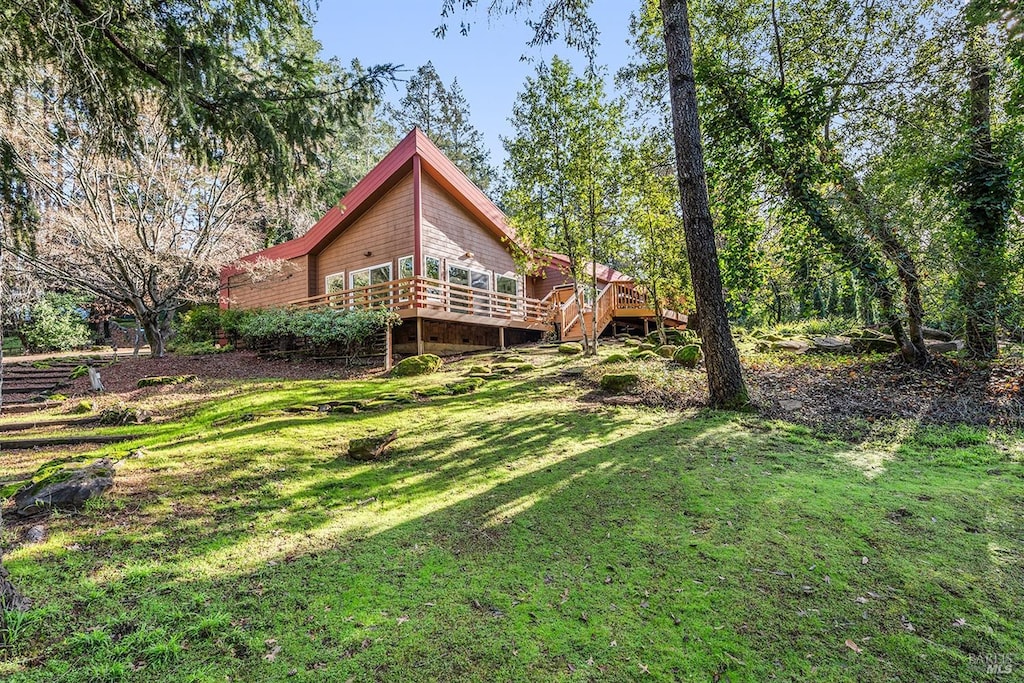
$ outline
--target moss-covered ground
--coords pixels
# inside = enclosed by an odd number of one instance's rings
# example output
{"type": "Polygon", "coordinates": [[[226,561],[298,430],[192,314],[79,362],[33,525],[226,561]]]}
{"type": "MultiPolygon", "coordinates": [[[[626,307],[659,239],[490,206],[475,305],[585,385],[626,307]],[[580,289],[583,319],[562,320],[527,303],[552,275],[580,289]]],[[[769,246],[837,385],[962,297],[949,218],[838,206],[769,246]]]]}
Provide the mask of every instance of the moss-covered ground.
{"type": "MultiPolygon", "coordinates": [[[[476,357],[424,378],[206,383],[203,401],[191,394],[175,405],[175,386],[158,387],[161,410],[174,419],[114,429],[139,433],[140,439],[94,451],[120,460],[115,489],[80,513],[45,517],[46,541],[29,545],[5,508],[4,563],[35,608],[17,621],[0,656],[0,678],[9,681],[420,681],[677,680],[954,681],[1001,680],[997,667],[1024,668],[1024,437],[987,428],[899,426],[853,442],[797,425],[746,414],[691,412],[609,405],[593,399],[591,381],[562,371],[591,362],[548,349],[526,355],[537,369],[488,381],[470,394],[391,402],[418,391],[455,382],[473,366],[501,360],[476,357]],[[340,456],[345,440],[394,430],[400,435],[386,461],[361,464],[340,456]],[[353,399],[376,400],[376,410],[351,413],[286,411],[353,399]]],[[[31,472],[55,453],[10,453],[11,472],[31,472]]]]}

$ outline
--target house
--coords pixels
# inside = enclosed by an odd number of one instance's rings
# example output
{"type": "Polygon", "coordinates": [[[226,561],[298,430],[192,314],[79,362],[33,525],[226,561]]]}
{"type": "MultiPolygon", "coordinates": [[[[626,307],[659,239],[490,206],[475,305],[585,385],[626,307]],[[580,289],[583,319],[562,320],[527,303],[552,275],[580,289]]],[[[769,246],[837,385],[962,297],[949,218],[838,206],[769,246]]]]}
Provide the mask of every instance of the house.
{"type": "MultiPolygon", "coordinates": [[[[373,169],[348,194],[303,236],[245,257],[242,261],[283,263],[281,270],[268,279],[254,279],[247,270],[232,266],[221,273],[222,306],[238,308],[337,306],[389,306],[404,320],[392,333],[395,353],[453,353],[522,343],[550,335],[564,340],[581,339],[580,316],[565,269],[567,262],[563,255],[530,253],[518,240],[502,212],[418,129],[414,129],[373,169]],[[520,266],[528,260],[532,265],[525,276],[520,266]]],[[[588,323],[594,313],[602,331],[615,321],[646,327],[655,314],[630,278],[604,265],[597,268],[599,292],[595,306],[585,311],[588,323]]],[[[685,316],[672,313],[669,320],[678,325],[685,324],[685,316]]]]}

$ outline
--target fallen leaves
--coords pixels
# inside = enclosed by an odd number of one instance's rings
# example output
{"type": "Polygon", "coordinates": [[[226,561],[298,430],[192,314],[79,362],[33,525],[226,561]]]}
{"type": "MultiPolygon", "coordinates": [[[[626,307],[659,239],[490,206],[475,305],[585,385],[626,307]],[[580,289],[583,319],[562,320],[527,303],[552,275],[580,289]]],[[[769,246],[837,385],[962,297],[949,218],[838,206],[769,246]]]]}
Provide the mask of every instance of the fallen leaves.
{"type": "Polygon", "coordinates": [[[852,640],[848,639],[845,642],[845,646],[850,649],[859,654],[862,653],[862,649],[852,640]]]}

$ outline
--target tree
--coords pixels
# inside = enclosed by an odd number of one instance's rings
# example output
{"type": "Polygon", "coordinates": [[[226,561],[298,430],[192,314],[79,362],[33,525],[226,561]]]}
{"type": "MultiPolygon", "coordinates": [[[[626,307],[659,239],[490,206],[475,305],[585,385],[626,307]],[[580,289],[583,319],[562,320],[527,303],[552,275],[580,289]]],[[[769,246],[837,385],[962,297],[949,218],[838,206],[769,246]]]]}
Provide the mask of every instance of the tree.
{"type": "Polygon", "coordinates": [[[398,130],[407,131],[418,126],[475,184],[486,192],[490,189],[497,176],[496,170],[490,165],[489,154],[484,144],[482,135],[470,122],[469,106],[456,78],[450,86],[446,86],[429,60],[408,81],[405,94],[396,107],[389,108],[391,122],[398,130]]]}
{"type": "Polygon", "coordinates": [[[620,205],[623,215],[623,245],[631,265],[630,271],[638,285],[645,290],[655,312],[657,328],[662,343],[666,342],[664,314],[665,309],[680,310],[690,290],[685,248],[677,238],[681,228],[678,193],[671,150],[667,140],[652,136],[628,147],[625,151],[622,170],[623,190],[620,205]]]}
{"type": "Polygon", "coordinates": [[[37,170],[33,183],[45,194],[32,251],[17,252],[44,281],[61,288],[70,288],[130,308],[144,330],[153,356],[162,356],[174,311],[184,302],[214,299],[220,267],[255,249],[258,238],[253,226],[255,192],[243,180],[243,169],[227,160],[203,168],[190,161],[185,151],[169,137],[155,114],[139,123],[132,153],[114,156],[107,152],[72,118],[45,119],[22,117],[17,125],[23,138],[38,140],[39,151],[51,153],[54,147],[48,136],[53,129],[68,137],[46,175],[37,170]]]}
{"type": "Polygon", "coordinates": [[[504,200],[518,233],[535,247],[562,252],[568,257],[568,273],[576,284],[575,293],[587,353],[597,353],[597,291],[596,264],[608,256],[618,227],[619,157],[622,134],[623,103],[606,101],[600,75],[589,69],[582,77],[575,75],[569,63],[555,56],[549,64],[538,65],[535,77],[528,78],[515,103],[512,120],[515,137],[505,141],[510,187],[504,200]],[[589,300],[591,313],[589,324],[584,314],[589,300]]]}
{"type": "MultiPolygon", "coordinates": [[[[669,87],[676,154],[676,170],[679,183],[684,230],[708,373],[710,404],[720,408],[739,408],[748,404],[749,399],[736,347],[731,335],[724,299],[714,231],[709,208],[693,74],[693,65],[687,0],[664,0],[660,3],[669,75],[669,87]]],[[[591,0],[544,0],[539,18],[529,21],[534,31],[533,44],[549,43],[560,37],[591,56],[597,39],[597,26],[587,13],[591,0]]],[[[531,0],[499,0],[488,5],[491,12],[514,11],[532,6],[531,0]]],[[[458,9],[464,11],[476,5],[478,0],[442,0],[442,17],[447,18],[458,9]]],[[[447,25],[443,24],[435,31],[442,36],[446,33],[447,25]]],[[[464,32],[470,28],[464,21],[460,29],[464,32]]]]}

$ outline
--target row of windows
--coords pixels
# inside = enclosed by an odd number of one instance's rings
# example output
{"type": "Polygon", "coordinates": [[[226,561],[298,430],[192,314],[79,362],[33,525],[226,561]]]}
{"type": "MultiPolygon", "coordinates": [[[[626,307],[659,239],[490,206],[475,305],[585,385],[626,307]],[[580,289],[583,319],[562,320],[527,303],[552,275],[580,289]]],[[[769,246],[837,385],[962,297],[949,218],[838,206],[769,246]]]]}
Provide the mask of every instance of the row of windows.
{"type": "MultiPolygon", "coordinates": [[[[491,272],[473,269],[456,264],[447,264],[447,281],[452,284],[466,286],[485,291],[491,291],[491,272]]],[[[348,288],[366,287],[385,283],[392,280],[392,263],[386,263],[349,272],[348,288]]],[[[515,296],[519,294],[519,281],[517,277],[508,275],[496,275],[494,292],[515,296]]],[[[438,257],[426,256],[424,260],[425,270],[425,277],[436,280],[442,280],[442,260],[438,257]]],[[[346,289],[346,284],[344,271],[325,276],[325,289],[328,294],[346,289]]],[[[397,258],[398,279],[413,278],[413,256],[397,258]]]]}

